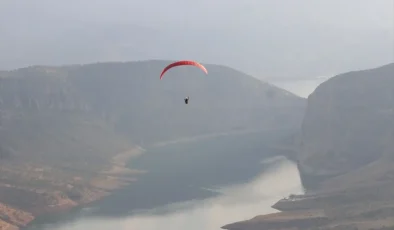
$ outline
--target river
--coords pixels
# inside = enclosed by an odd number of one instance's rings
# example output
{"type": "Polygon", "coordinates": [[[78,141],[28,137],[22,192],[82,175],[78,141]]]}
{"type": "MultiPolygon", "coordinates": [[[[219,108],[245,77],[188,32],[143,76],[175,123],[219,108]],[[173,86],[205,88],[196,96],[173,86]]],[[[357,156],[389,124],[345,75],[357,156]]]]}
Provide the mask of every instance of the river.
{"type": "Polygon", "coordinates": [[[283,157],[277,156],[279,152],[268,145],[273,141],[283,136],[281,132],[275,133],[271,132],[219,137],[188,143],[176,144],[148,149],[142,156],[129,162],[131,168],[143,169],[149,171],[129,186],[94,204],[58,218],[46,218],[38,220],[28,229],[53,230],[124,230],[128,229],[141,230],[173,229],[178,230],[219,230],[221,226],[237,221],[251,218],[257,215],[275,212],[270,206],[280,199],[293,193],[300,195],[303,191],[296,165],[283,157]]]}

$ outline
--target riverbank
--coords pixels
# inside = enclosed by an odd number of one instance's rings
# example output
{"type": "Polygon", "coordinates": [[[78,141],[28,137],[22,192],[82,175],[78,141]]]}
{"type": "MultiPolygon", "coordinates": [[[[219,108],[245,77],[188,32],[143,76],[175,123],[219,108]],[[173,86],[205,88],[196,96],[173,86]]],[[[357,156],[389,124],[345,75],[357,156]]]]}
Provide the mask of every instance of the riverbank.
{"type": "Polygon", "coordinates": [[[357,229],[361,230],[378,229],[392,229],[394,225],[394,220],[392,217],[394,214],[394,202],[392,199],[392,194],[394,190],[394,186],[392,182],[386,182],[384,183],[377,183],[370,185],[338,191],[323,192],[311,195],[301,195],[286,199],[283,199],[274,204],[272,207],[281,212],[275,215],[261,215],[249,220],[237,222],[223,226],[222,229],[233,230],[248,230],[261,229],[274,230],[283,229],[284,227],[304,230],[312,228],[320,227],[327,230],[336,229],[340,230],[345,229],[357,229]]]}
{"type": "MultiPolygon", "coordinates": [[[[91,177],[75,176],[67,181],[59,179],[48,182],[44,179],[44,175],[32,175],[36,183],[34,188],[27,185],[25,187],[9,184],[0,184],[0,194],[3,200],[7,200],[7,204],[0,203],[0,230],[15,230],[26,227],[37,218],[50,214],[52,215],[67,212],[71,210],[91,203],[100,200],[109,195],[114,191],[120,189],[136,180],[136,176],[144,172],[137,170],[132,170],[127,167],[127,163],[132,158],[141,155],[145,150],[138,146],[119,153],[114,156],[105,168],[91,177]],[[47,182],[47,184],[43,184],[41,189],[36,188],[39,182],[47,182]]],[[[8,170],[10,174],[12,167],[6,169],[2,167],[2,171],[8,170]]]]}
{"type": "MultiPolygon", "coordinates": [[[[272,213],[273,209],[269,206],[278,199],[291,193],[301,193],[302,189],[296,165],[282,157],[269,157],[260,159],[255,165],[248,165],[260,169],[257,174],[251,175],[245,180],[228,182],[224,185],[220,185],[223,180],[217,180],[217,186],[208,186],[209,190],[217,193],[204,198],[200,195],[206,194],[203,187],[195,186],[191,187],[180,177],[175,177],[167,174],[167,170],[162,171],[167,177],[162,177],[154,172],[147,174],[129,186],[114,193],[110,196],[85,208],[62,215],[57,218],[49,218],[28,230],[76,230],[95,229],[99,230],[118,229],[135,229],[154,230],[161,229],[217,230],[224,224],[236,219],[242,219],[262,213],[272,213]],[[290,180],[285,183],[272,183],[281,181],[281,177],[290,180]]],[[[151,162],[152,156],[158,153],[165,156],[159,158],[162,163],[164,157],[172,161],[175,154],[168,156],[167,150],[173,149],[169,147],[160,152],[147,152],[142,158],[148,157],[147,161],[151,162]]],[[[181,160],[172,165],[182,175],[184,171],[179,171],[178,165],[189,164],[181,160]]],[[[194,179],[189,180],[192,184],[199,176],[199,172],[189,168],[184,170],[192,170],[194,179]]],[[[202,147],[201,151],[207,151],[216,150],[214,146],[206,148],[202,147]]],[[[223,172],[223,168],[218,164],[217,173],[223,172]]],[[[203,162],[192,161],[201,167],[203,162]]],[[[240,157],[246,154],[249,152],[241,152],[240,157]]],[[[212,153],[207,155],[216,158],[212,153]]],[[[146,162],[139,162],[144,166],[146,162]]],[[[192,159],[194,154],[190,152],[192,159]]]]}
{"type": "MultiPolygon", "coordinates": [[[[25,218],[25,221],[11,226],[16,227],[26,227],[36,219],[41,218],[45,219],[48,214],[53,215],[59,215],[67,212],[71,210],[76,209],[101,200],[105,197],[111,195],[114,191],[118,191],[136,181],[136,177],[146,172],[147,171],[141,170],[131,169],[129,161],[130,162],[133,157],[137,157],[144,153],[146,150],[139,146],[136,146],[132,148],[121,152],[112,157],[109,164],[92,178],[87,181],[83,178],[78,176],[73,179],[83,191],[79,190],[78,192],[80,196],[77,201],[69,199],[56,202],[54,204],[41,208],[42,210],[38,213],[26,213],[30,218],[25,218]]],[[[152,147],[163,147],[169,145],[214,138],[215,137],[236,135],[260,132],[255,130],[251,131],[242,132],[238,131],[227,133],[218,133],[210,134],[164,142],[159,143],[152,147]]],[[[68,188],[72,189],[73,185],[69,182],[68,188]]],[[[21,210],[17,210],[16,213],[25,213],[21,210]]],[[[5,222],[3,226],[10,225],[9,223],[5,222]]]]}
{"type": "MultiPolygon", "coordinates": [[[[261,165],[257,162],[263,158],[281,155],[286,151],[282,149],[277,150],[272,146],[273,140],[282,140],[284,136],[287,136],[289,131],[283,130],[273,131],[262,131],[232,132],[228,134],[223,133],[197,137],[186,140],[182,139],[148,147],[150,154],[144,154],[146,150],[138,146],[118,153],[110,161],[101,171],[86,181],[82,176],[76,176],[68,186],[71,190],[64,194],[73,199],[73,204],[65,202],[62,208],[54,206],[39,214],[34,213],[35,219],[28,227],[33,229],[44,224],[52,224],[72,219],[80,213],[81,207],[106,207],[96,209],[92,215],[112,217],[130,216],[130,208],[137,210],[153,208],[175,202],[181,202],[193,199],[204,199],[218,195],[213,191],[207,191],[199,188],[236,183],[241,183],[260,173],[261,165]],[[79,188],[75,191],[81,197],[74,197],[73,188],[79,188]],[[67,215],[62,214],[74,209],[67,215]],[[232,174],[235,170],[239,173],[232,174]]],[[[76,171],[77,175],[82,173],[76,171]]]]}
{"type": "MultiPolygon", "coordinates": [[[[78,176],[74,177],[72,182],[68,182],[64,191],[58,191],[59,195],[55,197],[51,194],[54,201],[50,204],[43,203],[32,212],[27,212],[21,209],[14,209],[7,207],[13,211],[7,211],[6,221],[0,222],[0,229],[7,229],[5,228],[16,229],[23,228],[30,225],[30,223],[34,223],[36,219],[46,219],[47,215],[53,216],[57,216],[101,200],[110,195],[115,191],[118,191],[136,181],[138,176],[147,172],[146,171],[133,169],[129,166],[132,158],[137,157],[147,151],[140,146],[134,146],[133,148],[120,152],[111,158],[107,166],[90,178],[88,180],[82,176],[78,176]],[[78,186],[78,190],[74,191],[79,195],[73,199],[69,199],[68,196],[73,195],[72,190],[78,186]]],[[[159,143],[156,147],[160,146],[160,148],[168,145],[200,140],[207,139],[219,136],[237,135],[251,132],[250,131],[245,132],[216,133],[187,138],[188,139],[179,139],[171,141],[159,143]]],[[[6,213],[1,211],[1,202],[0,205],[0,213],[6,213]]],[[[0,215],[1,220],[2,215],[0,215]]]]}
{"type": "Polygon", "coordinates": [[[145,150],[141,146],[137,146],[133,148],[123,152],[117,154],[112,158],[110,167],[100,172],[98,177],[94,178],[90,183],[90,185],[96,188],[108,191],[116,190],[128,185],[137,179],[134,177],[145,172],[146,171],[138,170],[134,170],[127,167],[127,163],[131,160],[131,158],[140,156],[145,150]]]}
{"type": "MultiPolygon", "coordinates": [[[[264,134],[256,133],[242,135],[218,136],[197,141],[180,141],[175,145],[171,143],[164,146],[150,146],[147,151],[140,149],[144,154],[139,153],[135,154],[124,151],[113,158],[113,166],[105,168],[104,172],[111,175],[118,173],[126,175],[131,172],[127,168],[133,169],[135,176],[127,176],[123,178],[139,178],[128,186],[112,191],[111,195],[86,206],[82,209],[76,208],[67,214],[45,216],[36,220],[29,226],[28,230],[47,229],[75,229],[71,223],[85,222],[90,223],[94,220],[105,220],[134,219],[139,215],[147,210],[155,210],[180,202],[209,203],[208,200],[215,200],[228,194],[228,189],[222,191],[216,189],[234,185],[246,183],[255,178],[259,181],[263,180],[264,184],[260,185],[256,184],[251,187],[260,186],[265,187],[264,191],[253,193],[253,197],[262,196],[263,200],[251,197],[245,200],[241,194],[231,195],[224,201],[220,198],[221,205],[233,204],[238,206],[245,203],[245,211],[232,211],[233,218],[215,220],[214,228],[209,229],[215,230],[225,223],[237,217],[242,218],[262,212],[261,205],[268,210],[273,210],[270,206],[277,199],[287,195],[289,190],[298,193],[302,191],[299,186],[300,182],[295,164],[283,159],[283,167],[277,155],[282,154],[283,150],[276,150],[271,147],[274,140],[282,140],[288,133],[270,131],[264,134]],[[265,176],[257,179],[256,176],[266,174],[276,178],[294,176],[292,183],[280,183],[273,187],[267,188],[265,183],[270,184],[265,176]],[[276,167],[286,168],[284,172],[271,172],[276,167]],[[248,203],[254,199],[260,203],[248,203]],[[270,200],[265,200],[268,194],[270,200]],[[130,159],[134,156],[139,156],[134,159],[130,159]],[[143,173],[145,169],[148,173],[143,173]],[[253,210],[247,207],[253,207],[253,210]],[[127,156],[131,157],[126,160],[127,156]]],[[[173,222],[167,221],[166,226],[171,227],[173,222]]],[[[100,229],[105,230],[113,227],[101,227],[100,229]]],[[[212,210],[217,210],[215,205],[212,210]]],[[[242,194],[250,190],[246,189],[242,194]]]]}

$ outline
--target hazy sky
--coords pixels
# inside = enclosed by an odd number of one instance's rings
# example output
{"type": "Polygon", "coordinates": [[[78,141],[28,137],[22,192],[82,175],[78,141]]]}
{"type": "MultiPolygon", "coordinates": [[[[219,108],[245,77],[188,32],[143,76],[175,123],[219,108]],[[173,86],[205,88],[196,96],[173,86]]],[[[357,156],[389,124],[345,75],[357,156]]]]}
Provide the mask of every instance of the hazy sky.
{"type": "MultiPolygon", "coordinates": [[[[250,26],[257,27],[261,24],[279,23],[324,24],[363,28],[379,28],[393,29],[393,11],[394,5],[393,0],[295,0],[245,0],[241,1],[235,0],[168,0],[164,1],[156,0],[73,0],[37,0],[33,1],[17,0],[0,0],[0,9],[2,20],[29,21],[31,16],[36,16],[44,18],[54,18],[60,20],[68,20],[72,23],[78,21],[113,22],[123,22],[134,23],[146,26],[181,26],[186,25],[190,26],[207,27],[223,26],[227,27],[250,26]]],[[[53,23],[52,20],[45,23],[53,23]]]]}
{"type": "Polygon", "coordinates": [[[0,56],[0,68],[14,68],[32,64],[63,64],[111,60],[166,59],[192,58],[205,62],[229,65],[261,78],[278,77],[311,77],[317,75],[326,75],[356,68],[367,68],[393,61],[394,0],[206,0],[142,0],[36,0],[32,1],[20,0],[0,0],[0,48],[4,51],[0,56]]]}

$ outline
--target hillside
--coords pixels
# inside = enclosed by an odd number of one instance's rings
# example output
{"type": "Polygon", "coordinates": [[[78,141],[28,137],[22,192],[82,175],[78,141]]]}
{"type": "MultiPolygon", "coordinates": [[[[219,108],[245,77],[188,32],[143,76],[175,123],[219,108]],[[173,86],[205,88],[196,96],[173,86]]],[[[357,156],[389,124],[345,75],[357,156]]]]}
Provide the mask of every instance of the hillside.
{"type": "Polygon", "coordinates": [[[224,228],[232,230],[273,229],[280,229],[284,226],[300,229],[336,229],[340,230],[349,229],[392,229],[394,225],[394,122],[394,63],[373,69],[350,72],[336,76],[323,83],[309,96],[307,109],[302,126],[300,151],[297,158],[303,182],[307,189],[308,195],[292,199],[282,200],[276,203],[273,207],[283,212],[279,216],[284,217],[279,222],[269,216],[226,226],[224,228]],[[314,216],[309,214],[315,210],[324,211],[323,219],[316,220],[314,216]],[[303,221],[299,222],[299,216],[303,216],[303,221]],[[309,223],[309,227],[304,226],[309,223]]]}
{"type": "Polygon", "coordinates": [[[24,103],[23,107],[31,110],[53,106],[70,111],[83,111],[87,114],[96,115],[114,125],[115,129],[123,132],[132,137],[134,141],[168,140],[186,135],[194,135],[220,131],[227,131],[232,129],[265,128],[281,125],[288,127],[298,125],[303,113],[304,100],[285,91],[255,79],[240,72],[223,66],[206,65],[210,75],[206,76],[198,69],[191,67],[181,67],[171,70],[160,82],[159,74],[164,66],[170,62],[162,61],[146,61],[144,62],[118,63],[104,63],[78,66],[56,67],[34,67],[8,72],[2,80],[2,87],[7,89],[0,93],[6,107],[17,107],[17,103],[24,103]],[[190,95],[190,103],[187,107],[183,103],[183,97],[190,95]]]}
{"type": "Polygon", "coordinates": [[[126,63],[103,63],[57,67],[45,66],[37,66],[0,72],[0,219],[14,226],[23,226],[40,214],[65,209],[96,200],[108,194],[113,190],[129,183],[141,172],[124,168],[128,159],[144,152],[138,146],[209,134],[265,129],[295,129],[300,125],[305,104],[304,100],[285,91],[262,82],[233,69],[224,66],[206,65],[210,75],[204,75],[198,69],[181,67],[169,71],[163,80],[159,80],[159,72],[169,61],[146,61],[126,63]],[[186,95],[190,95],[190,105],[184,105],[183,99],[186,95]]]}
{"type": "MultiPolygon", "coordinates": [[[[308,105],[302,127],[302,147],[298,157],[300,169],[305,178],[310,178],[305,181],[313,186],[313,182],[320,180],[320,177],[332,177],[342,175],[357,170],[364,171],[363,167],[378,167],[376,162],[390,160],[394,157],[393,153],[394,113],[394,63],[373,69],[351,72],[339,75],[321,84],[308,98],[308,105]]],[[[364,175],[362,181],[367,179],[364,175]]],[[[359,177],[361,172],[358,172],[359,177]]]]}

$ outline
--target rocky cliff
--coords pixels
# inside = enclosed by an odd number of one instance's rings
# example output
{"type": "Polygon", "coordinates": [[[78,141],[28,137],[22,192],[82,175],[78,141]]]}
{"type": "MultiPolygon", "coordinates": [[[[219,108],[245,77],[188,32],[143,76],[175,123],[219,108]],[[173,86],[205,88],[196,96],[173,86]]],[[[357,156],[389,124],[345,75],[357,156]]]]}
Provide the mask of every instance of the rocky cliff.
{"type": "Polygon", "coordinates": [[[394,158],[393,145],[394,135],[394,63],[374,69],[350,72],[336,76],[321,84],[308,98],[308,104],[302,126],[301,149],[298,156],[299,167],[307,187],[312,187],[323,178],[330,178],[349,173],[367,166],[374,167],[383,161],[394,158]]]}
{"type": "Polygon", "coordinates": [[[323,83],[310,95],[299,138],[300,146],[297,159],[303,182],[310,194],[306,196],[301,196],[296,199],[284,199],[272,206],[284,212],[277,216],[283,217],[280,222],[273,225],[272,215],[257,218],[224,226],[225,229],[237,230],[270,229],[274,230],[281,229],[332,229],[342,230],[351,229],[392,229],[394,225],[394,96],[394,63],[373,69],[350,72],[336,76],[323,83]],[[316,209],[324,212],[324,222],[315,222],[315,217],[308,212],[317,213],[316,209]],[[298,221],[301,215],[310,226],[306,226],[298,221]]]}

